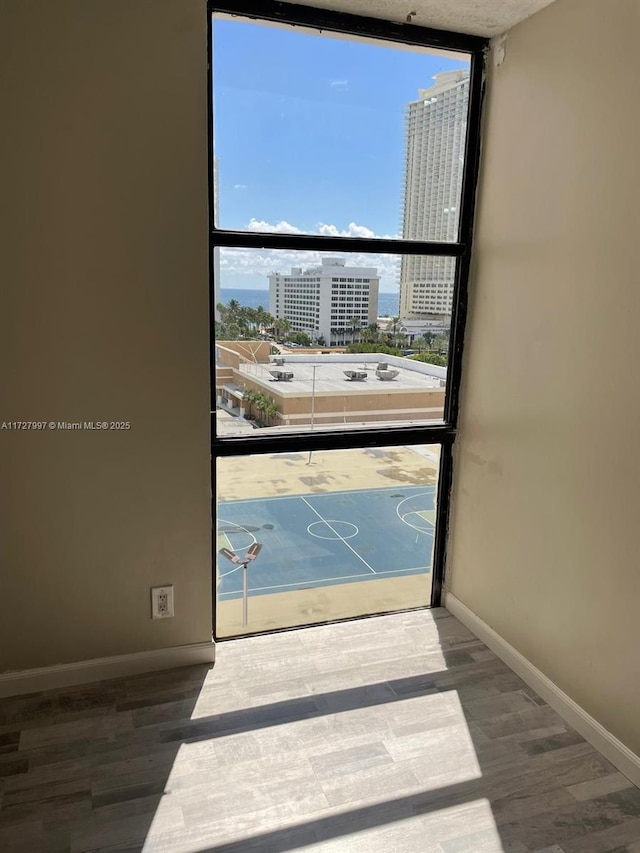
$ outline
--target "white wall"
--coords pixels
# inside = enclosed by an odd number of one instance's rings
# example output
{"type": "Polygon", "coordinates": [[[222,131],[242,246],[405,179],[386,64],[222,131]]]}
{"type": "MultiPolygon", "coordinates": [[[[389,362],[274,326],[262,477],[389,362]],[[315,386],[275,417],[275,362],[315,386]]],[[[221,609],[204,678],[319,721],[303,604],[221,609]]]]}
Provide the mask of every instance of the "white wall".
{"type": "Polygon", "coordinates": [[[635,0],[559,0],[509,33],[504,64],[490,73],[459,439],[456,447],[454,501],[447,585],[452,592],[631,749],[640,754],[640,553],[640,391],[635,373],[640,362],[638,240],[640,102],[637,89],[640,78],[640,8],[635,0]]]}
{"type": "Polygon", "coordinates": [[[2,188],[0,272],[0,420],[131,421],[129,432],[0,432],[0,563],[1,569],[0,672],[202,641],[211,638],[211,591],[208,327],[206,13],[204,0],[4,0],[0,5],[0,184],[2,188]],[[173,582],[177,616],[164,622],[150,620],[149,587],[173,582]]]}

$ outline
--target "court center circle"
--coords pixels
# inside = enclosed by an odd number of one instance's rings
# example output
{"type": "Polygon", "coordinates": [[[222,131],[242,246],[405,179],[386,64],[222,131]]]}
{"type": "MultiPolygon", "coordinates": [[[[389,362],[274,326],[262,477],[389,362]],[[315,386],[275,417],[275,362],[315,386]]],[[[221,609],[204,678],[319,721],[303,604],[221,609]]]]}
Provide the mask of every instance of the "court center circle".
{"type": "Polygon", "coordinates": [[[307,530],[310,535],[321,539],[338,541],[352,538],[358,535],[359,529],[356,525],[345,521],[328,519],[314,522],[308,525],[307,530]]]}
{"type": "Polygon", "coordinates": [[[232,550],[237,554],[248,550],[251,546],[257,542],[255,536],[245,528],[238,524],[228,521],[222,519],[218,519],[218,535],[222,534],[226,536],[232,550]]]}

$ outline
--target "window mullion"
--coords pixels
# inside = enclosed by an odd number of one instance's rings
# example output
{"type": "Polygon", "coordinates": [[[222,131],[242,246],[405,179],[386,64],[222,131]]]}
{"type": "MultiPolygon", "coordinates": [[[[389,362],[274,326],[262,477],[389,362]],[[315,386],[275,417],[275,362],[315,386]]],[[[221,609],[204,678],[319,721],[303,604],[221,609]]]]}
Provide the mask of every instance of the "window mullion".
{"type": "Polygon", "coordinates": [[[461,257],[466,251],[466,242],[437,242],[412,240],[376,238],[339,237],[315,235],[238,231],[225,230],[212,228],[211,237],[214,246],[240,248],[300,250],[305,251],[359,253],[373,253],[407,255],[423,255],[461,257]]]}
{"type": "Polygon", "coordinates": [[[286,433],[245,437],[245,436],[223,438],[218,436],[213,442],[213,453],[214,457],[236,456],[280,452],[298,452],[312,450],[331,450],[364,447],[397,446],[412,444],[423,444],[452,443],[455,438],[455,430],[445,424],[431,426],[385,427],[376,429],[330,430],[299,433],[286,433]]]}

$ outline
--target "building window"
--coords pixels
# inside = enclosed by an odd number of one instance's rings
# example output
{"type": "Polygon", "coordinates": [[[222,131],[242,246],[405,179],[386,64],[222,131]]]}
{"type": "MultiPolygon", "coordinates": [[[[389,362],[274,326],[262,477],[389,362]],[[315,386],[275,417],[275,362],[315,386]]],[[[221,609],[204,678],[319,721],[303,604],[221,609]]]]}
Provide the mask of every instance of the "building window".
{"type": "Polygon", "coordinates": [[[328,620],[375,612],[381,580],[426,575],[419,596],[394,602],[394,609],[439,602],[443,575],[452,451],[457,421],[465,299],[470,255],[479,142],[484,39],[358,18],[356,32],[349,32],[351,17],[313,8],[261,0],[223,0],[211,6],[211,194],[212,306],[219,292],[263,291],[264,305],[223,304],[223,316],[216,316],[212,372],[212,452],[219,483],[216,585],[222,621],[216,628],[216,636],[238,635],[301,623],[294,607],[277,627],[266,615],[271,595],[311,594],[322,553],[338,573],[318,575],[322,594],[335,601],[328,620]],[[431,314],[441,351],[416,359],[402,353],[410,342],[427,331],[407,314],[395,318],[398,302],[404,312],[431,314]],[[353,87],[371,91],[371,129],[342,120],[353,87]],[[396,456],[416,475],[411,487],[404,481],[387,493],[375,478],[396,456]],[[333,473],[325,502],[311,498],[321,457],[333,473]],[[372,187],[391,185],[400,151],[404,151],[404,174],[393,195],[371,192],[372,187]],[[422,554],[415,566],[394,563],[399,550],[413,555],[407,535],[422,554]],[[356,350],[323,355],[305,350],[306,343],[356,350]],[[343,606],[348,583],[359,584],[354,611],[343,606]],[[376,140],[376,157],[362,158],[362,137],[376,140]],[[243,607],[241,579],[248,564],[248,611],[243,607]],[[401,235],[387,216],[403,209],[401,235]],[[306,536],[316,563],[301,552],[300,543],[306,536]],[[257,60],[267,55],[279,57],[273,68],[257,60]],[[302,55],[308,63],[305,76],[295,72],[302,55]],[[323,128],[334,134],[331,145],[323,145],[323,128]],[[366,533],[376,559],[362,544],[366,533]],[[324,87],[318,100],[312,87],[324,87]],[[350,71],[337,77],[336,66],[350,71]]]}

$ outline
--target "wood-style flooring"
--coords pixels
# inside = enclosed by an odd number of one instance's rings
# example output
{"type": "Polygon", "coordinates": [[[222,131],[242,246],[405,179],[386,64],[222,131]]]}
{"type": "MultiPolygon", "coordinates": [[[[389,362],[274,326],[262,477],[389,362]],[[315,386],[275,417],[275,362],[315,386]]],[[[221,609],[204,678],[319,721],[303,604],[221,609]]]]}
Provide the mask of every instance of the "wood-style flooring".
{"type": "Polygon", "coordinates": [[[179,853],[273,853],[310,850],[316,853],[619,853],[640,853],[640,791],[588,744],[481,643],[443,609],[400,614],[219,644],[215,666],[174,670],[0,701],[0,852],[5,853],[87,853],[91,851],[179,853]]]}

